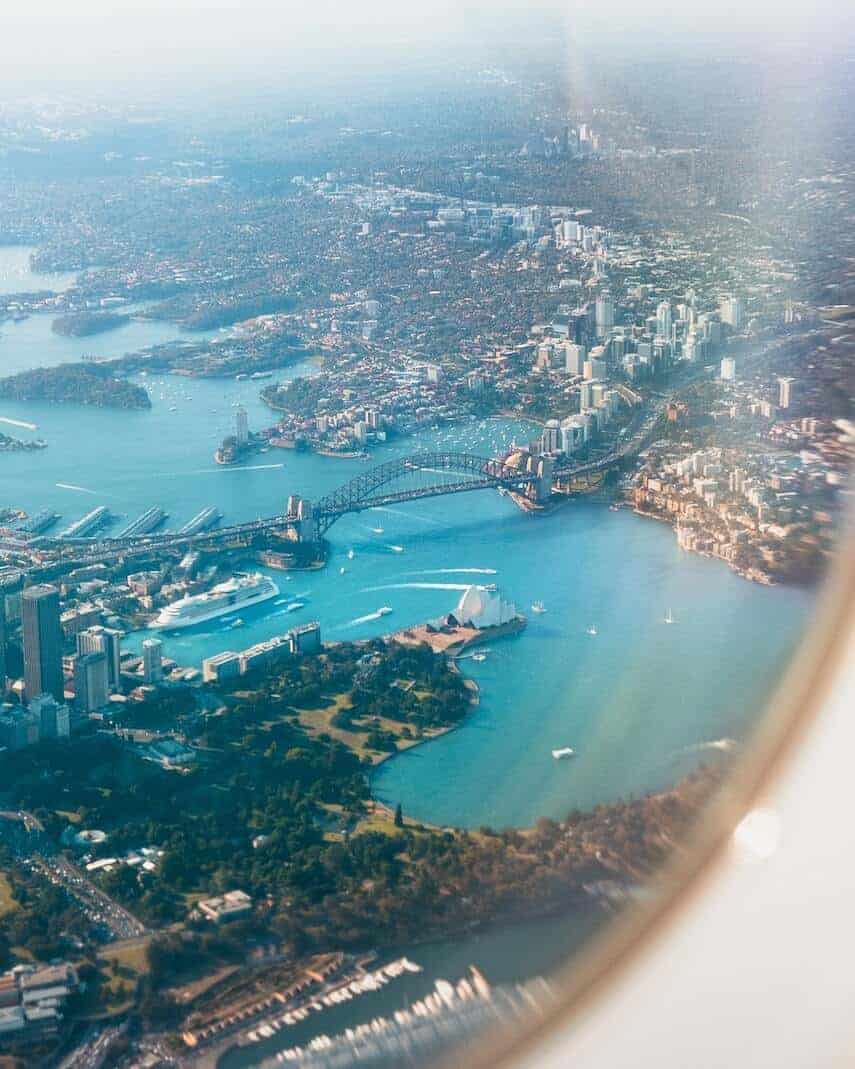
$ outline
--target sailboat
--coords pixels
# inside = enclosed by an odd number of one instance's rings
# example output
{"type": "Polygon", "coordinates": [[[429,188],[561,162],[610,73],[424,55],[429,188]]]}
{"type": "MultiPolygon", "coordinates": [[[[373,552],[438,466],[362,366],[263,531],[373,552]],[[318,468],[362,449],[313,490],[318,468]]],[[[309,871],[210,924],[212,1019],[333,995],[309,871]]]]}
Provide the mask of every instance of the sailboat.
{"type": "Polygon", "coordinates": [[[673,616],[672,609],[669,607],[663,621],[667,624],[672,624],[676,622],[673,616]]]}

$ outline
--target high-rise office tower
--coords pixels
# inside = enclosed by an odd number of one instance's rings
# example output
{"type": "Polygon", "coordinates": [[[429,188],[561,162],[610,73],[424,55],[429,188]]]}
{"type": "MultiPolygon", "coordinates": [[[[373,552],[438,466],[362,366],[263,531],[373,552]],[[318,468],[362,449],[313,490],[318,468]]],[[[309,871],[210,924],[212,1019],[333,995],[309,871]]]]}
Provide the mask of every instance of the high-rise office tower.
{"type": "Polygon", "coordinates": [[[796,392],[796,380],[791,377],[782,377],[778,379],[779,389],[779,407],[783,409],[788,409],[794,404],[796,392]]]}
{"type": "Polygon", "coordinates": [[[657,334],[669,340],[670,340],[672,331],[672,311],[670,302],[664,301],[657,306],[657,334]]]}
{"type": "Polygon", "coordinates": [[[565,360],[565,370],[573,375],[580,375],[583,371],[583,367],[586,357],[586,349],[584,345],[569,342],[564,344],[565,360]]]}
{"type": "Polygon", "coordinates": [[[721,321],[729,325],[734,330],[739,330],[742,326],[744,315],[743,305],[741,300],[737,297],[729,296],[721,300],[719,308],[721,321]]]}
{"type": "Polygon", "coordinates": [[[22,628],[26,697],[31,699],[42,694],[50,694],[60,702],[63,700],[62,641],[59,594],[54,586],[43,584],[27,588],[22,594],[22,628]]]}
{"type": "Polygon", "coordinates": [[[246,444],[249,438],[248,421],[248,416],[246,411],[243,407],[239,407],[236,412],[236,434],[237,442],[242,445],[246,444]]]}
{"type": "Polygon", "coordinates": [[[101,652],[105,653],[107,660],[108,686],[111,692],[118,692],[121,688],[121,632],[98,625],[79,632],[76,639],[77,654],[81,655],[94,652],[101,652]]]}
{"type": "Polygon", "coordinates": [[[162,660],[162,642],[154,637],[143,641],[142,645],[143,659],[143,677],[145,682],[152,683],[160,681],[163,675],[162,660]]]}
{"type": "Polygon", "coordinates": [[[39,721],[39,739],[68,738],[70,733],[70,715],[68,705],[59,703],[51,695],[43,695],[29,702],[29,712],[39,721]]]}
{"type": "Polygon", "coordinates": [[[598,337],[604,337],[614,325],[614,304],[611,298],[607,293],[597,298],[595,305],[595,318],[596,332],[598,337]]]}
{"type": "Polygon", "coordinates": [[[106,653],[101,651],[81,654],[77,659],[74,674],[76,705],[81,712],[90,713],[106,705],[108,698],[108,666],[106,653]]]}

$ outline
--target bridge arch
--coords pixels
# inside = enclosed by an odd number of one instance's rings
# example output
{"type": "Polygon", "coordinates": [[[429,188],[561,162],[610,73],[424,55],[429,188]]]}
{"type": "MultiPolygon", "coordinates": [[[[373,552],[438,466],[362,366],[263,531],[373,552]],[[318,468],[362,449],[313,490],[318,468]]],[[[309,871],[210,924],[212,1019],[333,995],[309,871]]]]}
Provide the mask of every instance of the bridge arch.
{"type": "Polygon", "coordinates": [[[347,513],[415,499],[491,488],[524,489],[537,483],[540,477],[538,473],[513,467],[500,460],[456,452],[416,454],[391,460],[361,473],[314,504],[314,513],[319,534],[324,534],[335,521],[347,513]],[[419,472],[447,476],[458,476],[457,480],[445,478],[416,488],[394,489],[393,484],[419,472]]]}

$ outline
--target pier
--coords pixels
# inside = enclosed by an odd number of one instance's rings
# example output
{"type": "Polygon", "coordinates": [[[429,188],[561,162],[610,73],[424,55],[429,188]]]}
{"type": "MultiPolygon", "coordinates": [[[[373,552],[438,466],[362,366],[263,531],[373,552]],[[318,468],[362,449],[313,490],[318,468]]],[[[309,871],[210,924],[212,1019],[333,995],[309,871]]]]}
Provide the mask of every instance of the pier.
{"type": "Polygon", "coordinates": [[[82,538],[94,532],[107,525],[113,519],[109,510],[106,506],[98,506],[76,521],[63,531],[61,537],[66,538],[82,538]]]}
{"type": "Polygon", "coordinates": [[[222,518],[222,514],[216,506],[207,506],[178,530],[178,536],[191,536],[209,530],[219,522],[222,518]]]}
{"type": "Polygon", "coordinates": [[[118,532],[117,538],[126,538],[139,537],[149,533],[154,530],[164,522],[168,514],[162,509],[156,506],[150,508],[118,532]]]}

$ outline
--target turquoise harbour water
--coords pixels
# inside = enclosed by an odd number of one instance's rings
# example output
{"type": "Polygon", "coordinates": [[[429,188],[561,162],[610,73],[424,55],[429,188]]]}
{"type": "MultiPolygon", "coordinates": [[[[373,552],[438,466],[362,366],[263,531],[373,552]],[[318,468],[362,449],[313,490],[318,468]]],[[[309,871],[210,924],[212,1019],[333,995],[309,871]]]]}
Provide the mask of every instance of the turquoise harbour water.
{"type": "MultiPolygon", "coordinates": [[[[667,526],[583,498],[545,517],[528,516],[490,490],[345,517],[331,529],[332,554],[327,568],[316,573],[274,574],[282,597],[245,613],[239,630],[223,620],[165,637],[166,651],[180,662],[194,664],[224,648],[240,649],[308,619],[319,619],[326,640],[362,639],[428,620],[453,609],[467,584],[493,582],[529,617],[525,632],[490,644],[485,661],[461,663],[481,689],[481,701],[461,728],[386,762],[373,777],[377,796],[420,820],[464,826],[528,825],[542,815],[562,817],[566,811],[660,788],[721,752],[709,744],[744,738],[797,641],[813,599],[807,591],[750,585],[720,563],[682,553],[667,526]],[[551,749],[571,745],[579,755],[571,761],[555,761],[551,749]],[[541,616],[529,611],[536,599],[547,607],[541,616]],[[288,613],[288,604],[303,599],[305,608],[288,613]],[[374,615],[382,605],[394,611],[381,619],[374,615]],[[669,607],[676,623],[663,623],[669,607]]],[[[154,401],[152,410],[127,412],[29,403],[0,402],[0,416],[35,423],[50,446],[41,452],[0,456],[0,501],[32,510],[49,506],[62,513],[64,525],[100,503],[126,518],[160,504],[176,526],[207,504],[217,504],[229,521],[273,514],[292,491],[317,498],[364,469],[366,461],[333,459],[272,449],[238,468],[218,468],[211,456],[218,441],[232,428],[236,402],[246,406],[252,428],[270,424],[275,417],[259,400],[260,383],[168,377],[144,379],[154,401]]],[[[487,420],[438,429],[384,446],[369,463],[421,449],[453,448],[489,456],[532,429],[520,421],[487,420]]],[[[44,353],[5,325],[0,334],[0,362],[38,367],[44,353]]],[[[127,349],[148,343],[150,323],[134,322],[122,330],[127,349]]],[[[313,374],[316,364],[308,360],[279,375],[313,374]]],[[[128,648],[138,648],[143,632],[127,637],[128,648]]],[[[88,339],[62,339],[84,352],[88,339]]]]}
{"type": "MultiPolygon", "coordinates": [[[[737,577],[722,564],[681,553],[668,526],[582,499],[546,517],[525,516],[509,501],[486,491],[345,517],[331,529],[332,558],[322,572],[275,576],[282,597],[243,614],[245,625],[235,630],[221,620],[193,631],[163,636],[168,654],[187,664],[226,648],[240,649],[309,619],[320,619],[325,640],[361,639],[424,621],[452,609],[468,582],[493,582],[529,616],[525,632],[490,644],[485,661],[460,663],[481,688],[481,700],[461,728],[384,763],[374,774],[375,794],[415,818],[449,826],[517,825],[665,787],[703,761],[718,759],[722,740],[744,741],[799,638],[813,605],[813,594],[797,589],[759,587],[737,577]],[[579,753],[572,761],[554,761],[551,749],[570,745],[579,753]],[[302,598],[306,608],[287,613],[287,604],[302,598]],[[529,611],[534,600],[544,601],[544,615],[529,611]],[[376,609],[389,605],[393,614],[378,619],[376,609]],[[676,622],[664,624],[669,607],[676,622]]],[[[174,527],[208,504],[218,504],[228,522],[275,513],[293,491],[316,499],[364,469],[366,461],[339,460],[270,449],[239,468],[216,467],[211,456],[221,437],[233,429],[236,403],[245,405],[253,429],[275,421],[258,396],[262,383],[145,378],[154,406],[139,413],[0,401],[0,417],[37,423],[37,432],[0,425],[20,437],[41,436],[50,444],[43,452],[0,456],[0,504],[58,510],[65,525],[100,503],[128,518],[160,504],[174,527]]],[[[331,1033],[422,996],[439,976],[455,979],[473,961],[495,982],[516,980],[553,968],[586,940],[604,915],[594,907],[567,917],[407,950],[426,973],[317,1019],[317,1028],[331,1033]]],[[[89,351],[108,356],[179,336],[171,326],[138,322],[94,339],[61,339],[51,334],[49,317],[37,316],[17,325],[0,323],[0,373],[78,358],[89,351]]],[[[491,455],[515,439],[528,440],[531,426],[499,419],[440,429],[387,445],[369,463],[437,446],[491,455]]],[[[225,1069],[253,1066],[277,1049],[307,1039],[312,1030],[225,1055],[225,1069]]],[[[308,361],[279,373],[280,378],[315,372],[316,363],[308,361]]],[[[125,646],[137,649],[145,633],[127,636],[125,646]]]]}

